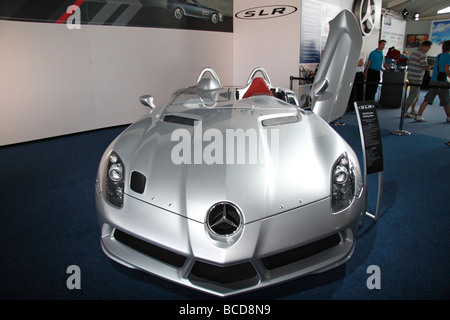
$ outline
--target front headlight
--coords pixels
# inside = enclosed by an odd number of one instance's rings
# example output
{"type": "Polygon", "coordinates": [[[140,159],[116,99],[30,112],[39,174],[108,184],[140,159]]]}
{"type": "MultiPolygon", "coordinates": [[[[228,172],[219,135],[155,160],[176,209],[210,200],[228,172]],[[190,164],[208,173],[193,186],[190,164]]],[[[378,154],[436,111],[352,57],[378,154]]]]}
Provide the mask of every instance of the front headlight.
{"type": "Polygon", "coordinates": [[[337,212],[342,210],[348,207],[352,203],[355,192],[355,176],[353,168],[348,158],[346,153],[343,153],[335,163],[332,169],[332,212],[337,212]]]}
{"type": "Polygon", "coordinates": [[[105,197],[108,202],[118,207],[122,207],[123,205],[124,179],[125,173],[123,164],[119,156],[113,150],[107,159],[108,164],[106,168],[105,181],[105,197]]]}

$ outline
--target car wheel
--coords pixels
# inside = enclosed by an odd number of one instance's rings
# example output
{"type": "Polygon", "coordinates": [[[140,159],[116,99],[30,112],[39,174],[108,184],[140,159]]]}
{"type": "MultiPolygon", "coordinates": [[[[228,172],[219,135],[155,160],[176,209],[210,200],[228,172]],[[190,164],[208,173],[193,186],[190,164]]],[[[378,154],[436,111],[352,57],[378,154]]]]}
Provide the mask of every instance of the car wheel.
{"type": "Polygon", "coordinates": [[[218,15],[214,13],[211,17],[211,22],[215,24],[216,23],[219,21],[219,17],[218,15]]]}
{"type": "Polygon", "coordinates": [[[179,20],[183,18],[184,14],[183,10],[181,8],[177,8],[174,10],[174,14],[175,18],[179,20]]]}

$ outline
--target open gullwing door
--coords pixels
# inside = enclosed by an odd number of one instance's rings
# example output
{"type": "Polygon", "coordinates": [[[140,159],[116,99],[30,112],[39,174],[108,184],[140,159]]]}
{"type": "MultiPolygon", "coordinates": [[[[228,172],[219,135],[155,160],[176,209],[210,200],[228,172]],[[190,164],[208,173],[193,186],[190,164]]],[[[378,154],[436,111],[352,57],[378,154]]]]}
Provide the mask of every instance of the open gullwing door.
{"type": "Polygon", "coordinates": [[[330,23],[330,30],[326,44],[312,88],[312,111],[329,123],[345,114],[353,84],[362,44],[362,34],[358,23],[354,15],[349,10],[342,10],[330,23]]]}

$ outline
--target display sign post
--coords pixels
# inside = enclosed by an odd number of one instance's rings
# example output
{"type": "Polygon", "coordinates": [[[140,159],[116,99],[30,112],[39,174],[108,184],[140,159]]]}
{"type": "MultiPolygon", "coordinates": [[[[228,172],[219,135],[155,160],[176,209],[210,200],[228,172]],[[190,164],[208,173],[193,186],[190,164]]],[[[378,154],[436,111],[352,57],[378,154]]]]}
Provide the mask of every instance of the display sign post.
{"type": "Polygon", "coordinates": [[[376,109],[373,101],[366,101],[364,102],[354,102],[355,106],[360,132],[363,155],[364,169],[364,188],[363,213],[360,223],[361,227],[363,225],[365,216],[367,216],[377,222],[382,196],[383,172],[383,160],[381,136],[376,109]],[[372,214],[366,211],[368,195],[368,175],[378,173],[378,193],[375,214],[372,214]]]}

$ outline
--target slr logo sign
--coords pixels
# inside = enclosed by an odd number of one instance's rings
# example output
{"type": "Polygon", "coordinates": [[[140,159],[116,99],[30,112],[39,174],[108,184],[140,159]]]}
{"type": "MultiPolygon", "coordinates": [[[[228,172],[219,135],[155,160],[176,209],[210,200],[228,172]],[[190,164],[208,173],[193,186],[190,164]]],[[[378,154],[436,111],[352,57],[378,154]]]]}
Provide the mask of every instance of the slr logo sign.
{"type": "Polygon", "coordinates": [[[269,6],[264,6],[251,8],[240,11],[234,15],[235,17],[241,19],[253,20],[264,19],[283,17],[287,15],[291,14],[297,11],[297,7],[286,5],[267,5],[269,6]]]}

